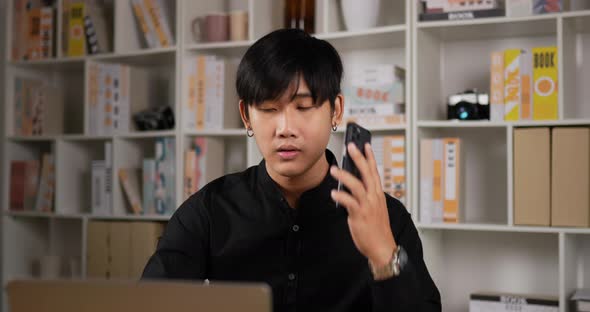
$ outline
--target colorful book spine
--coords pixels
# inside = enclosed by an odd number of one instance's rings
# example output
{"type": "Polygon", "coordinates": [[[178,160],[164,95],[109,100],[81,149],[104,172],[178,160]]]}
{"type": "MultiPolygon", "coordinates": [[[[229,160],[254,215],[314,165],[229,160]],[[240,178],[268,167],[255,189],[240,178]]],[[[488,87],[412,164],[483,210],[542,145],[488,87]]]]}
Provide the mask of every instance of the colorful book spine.
{"type": "Polygon", "coordinates": [[[504,84],[505,92],[504,96],[505,106],[505,120],[510,121],[518,121],[520,116],[521,92],[521,61],[521,49],[511,49],[505,51],[504,58],[504,84]]]}
{"type": "Polygon", "coordinates": [[[490,96],[490,121],[504,121],[504,52],[493,52],[491,55],[490,96]]]}
{"type": "Polygon", "coordinates": [[[27,161],[26,160],[25,177],[24,210],[31,211],[35,209],[36,199],[38,195],[40,179],[40,166],[39,161],[35,160],[27,161]]]}
{"type": "Polygon", "coordinates": [[[559,115],[558,108],[558,94],[559,90],[558,75],[558,64],[557,47],[541,47],[533,49],[533,120],[557,120],[559,115]]]}
{"type": "Polygon", "coordinates": [[[197,99],[198,93],[197,86],[197,76],[198,58],[196,59],[189,59],[187,66],[187,87],[186,110],[186,114],[183,114],[185,125],[185,129],[197,129],[197,99]]]}
{"type": "Polygon", "coordinates": [[[135,17],[143,34],[145,40],[148,48],[155,48],[159,47],[159,40],[156,38],[155,31],[153,24],[146,8],[142,0],[131,0],[131,3],[135,17]]]}
{"type": "Polygon", "coordinates": [[[89,62],[88,69],[88,80],[87,78],[86,83],[87,96],[89,107],[87,118],[88,124],[88,132],[92,135],[96,135],[100,134],[99,127],[100,122],[102,119],[101,115],[101,111],[99,108],[100,99],[99,101],[100,91],[100,68],[99,64],[93,62],[89,62]]]}
{"type": "Polygon", "coordinates": [[[445,174],[443,157],[444,155],[444,148],[442,139],[433,140],[433,182],[432,217],[432,222],[440,223],[444,221],[444,200],[443,198],[445,190],[445,174]]]}
{"type": "Polygon", "coordinates": [[[41,51],[41,59],[47,59],[53,57],[54,45],[54,19],[53,8],[49,7],[42,7],[41,10],[41,23],[40,27],[41,51]]]}
{"type": "Polygon", "coordinates": [[[42,41],[41,34],[41,8],[32,8],[27,11],[28,27],[27,32],[26,47],[26,51],[25,58],[28,60],[37,60],[41,59],[42,52],[41,45],[42,41]]]}
{"type": "Polygon", "coordinates": [[[532,88],[532,58],[530,50],[522,50],[521,59],[520,57],[521,65],[521,116],[520,120],[532,120],[532,94],[531,96],[532,88]]]}
{"type": "Polygon", "coordinates": [[[44,154],[42,160],[42,166],[40,184],[39,190],[35,206],[35,211],[48,212],[52,212],[54,209],[55,181],[55,161],[53,155],[49,154],[44,154]]]}
{"type": "Polygon", "coordinates": [[[163,2],[155,0],[143,0],[146,7],[149,13],[148,14],[154,26],[155,33],[162,47],[166,47],[174,45],[174,40],[171,33],[169,25],[168,26],[169,21],[163,9],[163,2]]]}
{"type": "Polygon", "coordinates": [[[68,51],[67,55],[71,57],[78,56],[82,56],[86,54],[86,44],[84,27],[85,5],[83,2],[70,3],[69,8],[70,10],[68,20],[69,18],[68,47],[68,51]]]}
{"type": "Polygon", "coordinates": [[[141,199],[139,193],[140,192],[139,187],[140,184],[139,179],[139,170],[130,168],[120,168],[118,172],[118,176],[130,207],[130,212],[137,215],[142,213],[143,211],[141,199]]]}
{"type": "Polygon", "coordinates": [[[456,223],[460,222],[460,201],[459,197],[460,193],[460,184],[461,174],[459,165],[462,160],[460,157],[461,144],[460,139],[456,138],[443,138],[444,152],[443,164],[444,174],[444,208],[443,221],[449,223],[456,223]]]}
{"type": "Polygon", "coordinates": [[[388,136],[385,142],[386,155],[388,156],[384,164],[384,186],[387,187],[386,192],[397,199],[404,204],[406,203],[406,187],[405,154],[405,137],[401,135],[394,136],[388,136]]]}
{"type": "Polygon", "coordinates": [[[113,214],[113,166],[114,168],[113,161],[113,148],[111,142],[106,142],[104,146],[104,150],[105,154],[104,156],[105,164],[105,210],[107,214],[113,214]]]}

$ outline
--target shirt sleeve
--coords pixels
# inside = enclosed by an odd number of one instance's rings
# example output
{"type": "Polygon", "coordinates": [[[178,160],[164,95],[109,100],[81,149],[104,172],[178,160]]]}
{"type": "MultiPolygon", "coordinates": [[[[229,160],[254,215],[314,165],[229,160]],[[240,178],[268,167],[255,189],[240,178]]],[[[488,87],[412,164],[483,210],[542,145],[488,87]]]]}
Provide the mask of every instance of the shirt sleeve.
{"type": "MultiPolygon", "coordinates": [[[[422,312],[441,311],[441,301],[440,294],[429,273],[424,261],[422,244],[415,226],[409,214],[398,200],[394,200],[394,209],[389,208],[393,234],[397,244],[403,247],[407,254],[408,260],[399,276],[381,281],[373,281],[371,286],[373,299],[373,312],[388,311],[418,311],[422,312]],[[392,210],[397,211],[392,214],[392,210]]],[[[388,206],[391,206],[392,201],[388,197],[388,206]]]]}
{"type": "Polygon", "coordinates": [[[209,248],[208,238],[209,236],[209,216],[202,202],[199,198],[199,192],[191,197],[181,205],[173,215],[168,223],[162,236],[159,241],[155,252],[148,261],[142,275],[142,279],[180,279],[201,280],[206,278],[207,263],[209,248]]]}

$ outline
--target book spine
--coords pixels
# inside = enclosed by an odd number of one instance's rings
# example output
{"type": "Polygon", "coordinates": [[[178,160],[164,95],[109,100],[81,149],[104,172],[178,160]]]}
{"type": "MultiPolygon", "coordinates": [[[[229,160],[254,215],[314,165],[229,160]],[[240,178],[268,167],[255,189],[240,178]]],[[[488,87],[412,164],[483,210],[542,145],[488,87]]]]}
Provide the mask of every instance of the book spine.
{"type": "Polygon", "coordinates": [[[390,143],[390,149],[389,153],[390,159],[389,163],[391,172],[391,179],[392,189],[390,195],[398,199],[402,204],[406,205],[406,173],[405,169],[406,165],[405,160],[405,137],[401,134],[396,136],[391,136],[389,141],[390,143]]]}
{"type": "Polygon", "coordinates": [[[512,121],[517,121],[520,116],[521,92],[521,49],[511,49],[505,51],[504,59],[505,63],[504,80],[505,96],[504,94],[505,106],[505,120],[512,121]]]}
{"type": "Polygon", "coordinates": [[[434,178],[433,143],[433,139],[422,139],[420,143],[420,200],[419,204],[420,210],[419,216],[422,223],[433,223],[433,214],[434,178]]]}
{"type": "Polygon", "coordinates": [[[100,84],[99,80],[100,72],[100,68],[98,64],[90,62],[88,66],[88,76],[86,89],[88,93],[87,97],[88,97],[89,108],[87,117],[88,123],[88,131],[90,135],[99,135],[98,126],[99,122],[98,122],[101,118],[99,114],[100,111],[99,106],[99,96],[100,84]]]}
{"type": "Polygon", "coordinates": [[[158,3],[154,0],[143,0],[148,12],[148,14],[154,26],[155,33],[162,47],[167,47],[173,45],[170,41],[165,32],[163,23],[165,23],[163,13],[158,3]]]}
{"type": "Polygon", "coordinates": [[[444,207],[443,196],[445,189],[444,179],[445,179],[443,166],[443,162],[444,152],[443,143],[442,139],[434,139],[433,142],[433,153],[432,151],[433,159],[433,197],[432,222],[439,223],[443,222],[444,207]]]}
{"type": "Polygon", "coordinates": [[[92,161],[91,166],[91,210],[93,215],[108,215],[108,212],[105,208],[105,195],[106,177],[105,162],[102,160],[98,160],[96,161],[92,161]]]}
{"type": "Polygon", "coordinates": [[[197,64],[196,71],[197,71],[196,86],[196,129],[204,129],[206,125],[205,124],[206,99],[205,95],[206,89],[206,56],[198,56],[196,60],[197,64]]]}
{"type": "Polygon", "coordinates": [[[24,210],[31,211],[35,210],[36,199],[38,195],[40,179],[40,168],[39,161],[35,160],[26,162],[25,171],[24,206],[24,210]]]}
{"type": "Polygon", "coordinates": [[[504,52],[493,52],[491,55],[491,60],[490,91],[491,89],[490,96],[490,117],[491,121],[504,121],[504,52]]]}
{"type": "Polygon", "coordinates": [[[147,14],[147,10],[142,0],[132,0],[131,3],[135,16],[142,32],[148,48],[155,48],[159,46],[157,42],[154,31],[152,22],[148,24],[149,20],[149,16],[147,14]]]}
{"type": "Polygon", "coordinates": [[[106,142],[104,146],[105,156],[105,190],[104,195],[105,211],[107,215],[113,215],[113,181],[114,177],[113,176],[113,148],[111,142],[106,142]]]}
{"type": "Polygon", "coordinates": [[[168,209],[166,205],[166,184],[169,182],[166,180],[165,169],[165,156],[165,144],[162,138],[158,138],[155,143],[156,179],[155,204],[156,214],[164,214],[168,209]]]}
{"type": "Polygon", "coordinates": [[[25,183],[26,162],[22,161],[12,161],[10,169],[10,211],[20,211],[24,210],[25,183]]]}
{"type": "Polygon", "coordinates": [[[120,168],[118,171],[118,176],[131,208],[131,212],[134,214],[141,214],[142,211],[141,200],[138,193],[137,184],[134,180],[136,179],[134,169],[128,169],[120,168]]]}
{"type": "Polygon", "coordinates": [[[144,214],[151,215],[155,214],[155,194],[154,194],[156,186],[156,164],[155,159],[143,159],[143,202],[144,214]]]}
{"type": "Polygon", "coordinates": [[[185,129],[197,129],[197,89],[197,66],[198,60],[190,58],[188,62],[187,75],[188,90],[186,106],[187,113],[182,115],[185,121],[185,129]]]}
{"type": "Polygon", "coordinates": [[[41,59],[41,46],[42,42],[41,33],[41,8],[33,8],[28,10],[27,14],[28,24],[26,44],[26,49],[25,58],[28,60],[36,60],[41,59]]]}
{"type": "Polygon", "coordinates": [[[459,164],[461,160],[459,156],[460,154],[460,140],[457,138],[447,138],[443,140],[444,148],[443,168],[444,170],[444,211],[443,218],[444,222],[453,223],[459,223],[459,195],[461,191],[459,188],[460,182],[460,168],[459,164]]]}
{"type": "Polygon", "coordinates": [[[96,54],[99,52],[98,41],[97,37],[96,30],[89,15],[85,15],[83,19],[84,23],[84,30],[86,41],[86,47],[89,55],[90,54],[96,54]]]}
{"type": "Polygon", "coordinates": [[[67,55],[71,57],[76,56],[82,56],[86,54],[86,47],[84,31],[84,18],[85,4],[82,2],[76,2],[69,5],[70,12],[69,13],[69,22],[68,45],[68,51],[67,55]]]}
{"type": "Polygon", "coordinates": [[[522,67],[521,74],[521,120],[532,120],[532,98],[531,94],[532,82],[532,58],[530,50],[523,50],[520,58],[522,67]]]}
{"type": "Polygon", "coordinates": [[[533,49],[533,104],[533,120],[554,120],[558,119],[558,94],[559,90],[558,73],[558,64],[557,47],[539,47],[533,49]]]}
{"type": "Polygon", "coordinates": [[[53,8],[49,7],[45,7],[41,9],[41,31],[40,35],[41,39],[41,59],[47,59],[53,57],[54,45],[54,19],[53,8]]]}

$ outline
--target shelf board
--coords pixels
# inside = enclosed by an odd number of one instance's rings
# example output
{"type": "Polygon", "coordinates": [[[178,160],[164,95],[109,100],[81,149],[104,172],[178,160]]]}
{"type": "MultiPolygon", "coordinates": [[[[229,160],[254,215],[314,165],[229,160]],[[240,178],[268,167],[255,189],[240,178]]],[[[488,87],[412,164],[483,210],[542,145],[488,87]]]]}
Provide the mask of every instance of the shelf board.
{"type": "Polygon", "coordinates": [[[407,25],[393,25],[391,26],[378,27],[359,31],[347,31],[327,33],[317,34],[316,37],[320,39],[328,41],[339,51],[356,50],[381,49],[395,47],[405,47],[407,25]]]}
{"type": "Polygon", "coordinates": [[[511,126],[516,127],[543,127],[566,126],[590,126],[590,119],[567,119],[563,120],[550,120],[528,121],[489,121],[485,120],[481,121],[448,121],[444,120],[440,121],[418,121],[416,125],[420,128],[482,128],[505,127],[511,126]]]}
{"type": "Polygon", "coordinates": [[[150,138],[167,137],[171,137],[176,135],[176,131],[174,130],[166,130],[164,131],[153,131],[131,132],[133,133],[115,135],[112,137],[119,138],[150,138]]]}
{"type": "Polygon", "coordinates": [[[228,41],[222,42],[200,43],[195,43],[187,45],[186,49],[191,51],[208,50],[232,49],[240,49],[247,48],[255,42],[251,40],[247,40],[245,41],[228,41]]]}
{"type": "MultiPolygon", "coordinates": [[[[375,127],[367,126],[366,129],[372,132],[377,132],[398,131],[405,131],[406,129],[406,124],[401,124],[399,125],[383,126],[375,127]]],[[[346,125],[343,125],[337,129],[336,133],[345,133],[346,129],[346,125]]]]}
{"type": "Polygon", "coordinates": [[[171,215],[130,215],[110,216],[92,215],[88,215],[88,218],[92,220],[101,220],[124,221],[167,221],[171,219],[171,215]]]}
{"type": "Polygon", "coordinates": [[[4,211],[4,215],[13,217],[32,218],[37,218],[60,219],[82,219],[87,215],[83,214],[64,214],[49,212],[25,211],[4,211]]]}
{"type": "Polygon", "coordinates": [[[499,122],[494,122],[485,120],[483,121],[448,121],[445,120],[441,121],[418,121],[417,123],[418,127],[423,128],[482,128],[505,127],[509,124],[503,121],[499,122]]]}
{"type": "Polygon", "coordinates": [[[482,18],[470,20],[450,21],[436,21],[418,22],[416,27],[419,30],[427,31],[438,36],[441,40],[448,41],[482,40],[487,39],[502,39],[511,37],[556,36],[557,32],[557,22],[559,14],[547,14],[524,17],[506,17],[482,18]]]}
{"type": "Polygon", "coordinates": [[[484,223],[480,224],[458,223],[460,224],[444,223],[430,224],[418,223],[416,225],[418,229],[427,230],[451,230],[472,231],[495,232],[524,233],[543,233],[556,234],[560,233],[573,234],[590,234],[590,228],[575,228],[553,227],[529,226],[513,226],[505,224],[490,224],[484,223]]]}
{"type": "Polygon", "coordinates": [[[235,129],[230,129],[208,130],[188,130],[184,132],[185,135],[192,136],[239,136],[246,136],[246,129],[237,128],[235,129]]]}
{"type": "Polygon", "coordinates": [[[40,136],[6,136],[7,140],[11,141],[20,142],[43,142],[52,141],[56,140],[59,136],[60,135],[44,135],[40,136]]]}

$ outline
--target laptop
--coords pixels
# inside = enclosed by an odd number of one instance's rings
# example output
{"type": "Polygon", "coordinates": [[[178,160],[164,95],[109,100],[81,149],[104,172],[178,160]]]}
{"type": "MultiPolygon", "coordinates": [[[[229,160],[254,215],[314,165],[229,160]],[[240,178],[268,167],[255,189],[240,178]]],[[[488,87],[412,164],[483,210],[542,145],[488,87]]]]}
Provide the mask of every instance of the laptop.
{"type": "Polygon", "coordinates": [[[9,283],[6,288],[8,299],[9,311],[14,312],[81,312],[128,312],[132,311],[151,312],[161,312],[165,311],[184,312],[208,311],[223,312],[235,311],[252,312],[272,312],[272,299],[270,287],[264,284],[212,283],[207,285],[203,283],[170,281],[119,281],[97,280],[14,280],[9,283]]]}

